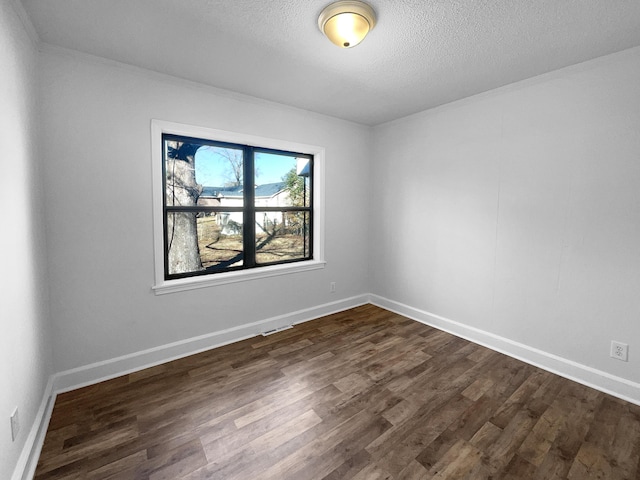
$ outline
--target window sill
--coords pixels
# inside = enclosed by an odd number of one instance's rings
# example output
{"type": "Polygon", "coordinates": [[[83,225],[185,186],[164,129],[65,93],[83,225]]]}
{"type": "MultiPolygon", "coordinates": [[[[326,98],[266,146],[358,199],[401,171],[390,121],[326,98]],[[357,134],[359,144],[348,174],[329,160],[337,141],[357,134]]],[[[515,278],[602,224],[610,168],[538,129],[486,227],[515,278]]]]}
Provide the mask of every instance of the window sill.
{"type": "Polygon", "coordinates": [[[290,264],[268,266],[248,270],[244,270],[175,280],[169,280],[161,282],[153,286],[152,289],[156,295],[160,295],[227,284],[247,281],[264,278],[320,269],[324,268],[326,262],[317,260],[308,261],[290,264]]]}

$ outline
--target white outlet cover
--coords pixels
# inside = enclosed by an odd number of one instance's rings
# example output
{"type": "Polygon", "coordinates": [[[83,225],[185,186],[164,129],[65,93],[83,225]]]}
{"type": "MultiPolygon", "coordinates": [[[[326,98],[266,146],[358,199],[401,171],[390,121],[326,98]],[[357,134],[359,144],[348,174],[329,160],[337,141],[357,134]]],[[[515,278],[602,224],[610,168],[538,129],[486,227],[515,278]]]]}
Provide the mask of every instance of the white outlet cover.
{"type": "Polygon", "coordinates": [[[610,357],[623,361],[628,361],[628,344],[623,343],[615,341],[611,341],[611,348],[610,357]]]}

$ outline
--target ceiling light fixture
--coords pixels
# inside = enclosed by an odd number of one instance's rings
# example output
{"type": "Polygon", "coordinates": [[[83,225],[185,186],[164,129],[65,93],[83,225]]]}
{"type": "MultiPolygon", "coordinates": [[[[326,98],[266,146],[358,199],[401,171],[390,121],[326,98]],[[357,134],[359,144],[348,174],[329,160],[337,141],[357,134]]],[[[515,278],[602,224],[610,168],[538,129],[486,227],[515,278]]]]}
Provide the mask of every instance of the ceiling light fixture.
{"type": "Polygon", "coordinates": [[[376,22],[376,18],[374,10],[364,2],[356,0],[351,1],[347,0],[343,1],[338,1],[327,6],[321,13],[318,19],[318,25],[320,29],[332,43],[342,48],[350,48],[359,44],[374,27],[376,22]]]}

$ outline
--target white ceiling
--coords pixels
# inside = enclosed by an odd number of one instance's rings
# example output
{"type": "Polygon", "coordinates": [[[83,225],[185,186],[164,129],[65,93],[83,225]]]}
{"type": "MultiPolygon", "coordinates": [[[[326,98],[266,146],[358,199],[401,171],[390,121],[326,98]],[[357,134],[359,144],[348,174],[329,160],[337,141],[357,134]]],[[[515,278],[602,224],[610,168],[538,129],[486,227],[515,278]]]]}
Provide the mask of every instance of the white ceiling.
{"type": "Polygon", "coordinates": [[[374,125],[579,62],[640,45],[640,0],[368,0],[378,15],[378,24],[361,45],[351,49],[339,49],[322,36],[317,27],[317,16],[331,0],[21,0],[42,41],[206,84],[369,125],[374,125]]]}

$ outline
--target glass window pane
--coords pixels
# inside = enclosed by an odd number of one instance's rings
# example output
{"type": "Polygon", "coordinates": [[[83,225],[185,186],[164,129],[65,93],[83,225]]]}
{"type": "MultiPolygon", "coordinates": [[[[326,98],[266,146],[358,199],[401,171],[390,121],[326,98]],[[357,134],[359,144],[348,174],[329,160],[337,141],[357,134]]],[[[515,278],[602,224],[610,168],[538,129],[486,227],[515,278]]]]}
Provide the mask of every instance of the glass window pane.
{"type": "Polygon", "coordinates": [[[164,145],[165,179],[165,197],[167,206],[195,206],[198,199],[199,189],[196,179],[194,167],[195,159],[195,154],[199,148],[199,144],[192,144],[170,140],[165,140],[164,145]]]}
{"type": "Polygon", "coordinates": [[[307,258],[310,254],[309,249],[309,214],[305,212],[257,212],[256,217],[256,263],[260,264],[307,258]]]}
{"type": "Polygon", "coordinates": [[[189,212],[167,212],[167,221],[168,273],[171,275],[195,272],[212,267],[223,268],[243,265],[242,213],[236,212],[229,213],[189,212]]]}
{"type": "Polygon", "coordinates": [[[217,206],[243,206],[243,150],[235,148],[223,148],[199,143],[195,140],[189,143],[172,140],[165,140],[164,150],[165,168],[165,193],[167,206],[192,206],[196,205],[217,206]]]}
{"type": "Polygon", "coordinates": [[[202,188],[197,205],[216,206],[229,206],[238,207],[243,206],[244,185],[243,174],[244,170],[243,151],[239,149],[210,146],[202,146],[196,156],[195,167],[196,177],[202,188]]]}
{"type": "Polygon", "coordinates": [[[301,206],[309,206],[310,198],[310,160],[306,158],[298,158],[279,154],[260,152],[255,153],[255,206],[260,207],[301,206]]]}
{"type": "Polygon", "coordinates": [[[214,267],[222,268],[243,266],[243,212],[206,212],[198,215],[198,231],[199,249],[202,262],[205,268],[214,267]]]}

